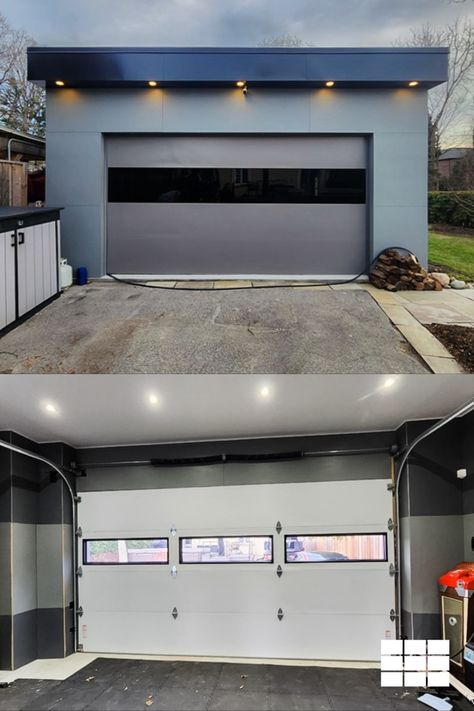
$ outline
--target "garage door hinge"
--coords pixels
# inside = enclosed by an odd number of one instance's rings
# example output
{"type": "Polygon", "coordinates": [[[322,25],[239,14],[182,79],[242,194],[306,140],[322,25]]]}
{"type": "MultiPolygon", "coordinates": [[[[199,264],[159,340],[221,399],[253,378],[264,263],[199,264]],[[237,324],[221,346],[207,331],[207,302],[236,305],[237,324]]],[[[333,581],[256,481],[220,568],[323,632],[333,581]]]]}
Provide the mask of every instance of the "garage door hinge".
{"type": "Polygon", "coordinates": [[[174,607],[172,611],[172,618],[176,620],[178,616],[178,611],[176,607],[174,607]]]}
{"type": "Polygon", "coordinates": [[[387,527],[390,532],[396,528],[396,525],[392,519],[393,518],[389,518],[387,523],[387,527]]]}
{"type": "Polygon", "coordinates": [[[82,652],[83,650],[83,645],[81,644],[77,644],[77,650],[78,652],[82,652]]]}
{"type": "Polygon", "coordinates": [[[399,616],[395,611],[394,609],[391,609],[389,615],[390,619],[392,622],[396,620],[395,619],[399,617],[399,616]]]}
{"type": "Polygon", "coordinates": [[[76,614],[80,617],[82,617],[84,613],[82,606],[80,606],[77,610],[76,614]]]}
{"type": "Polygon", "coordinates": [[[283,619],[284,615],[283,610],[280,608],[279,608],[277,613],[277,617],[280,622],[283,619]]]}
{"type": "Polygon", "coordinates": [[[387,484],[387,490],[391,492],[394,492],[396,487],[394,483],[391,482],[387,484]]]}
{"type": "Polygon", "coordinates": [[[78,537],[82,537],[82,528],[80,527],[79,526],[76,530],[76,536],[78,537]]]}
{"type": "Polygon", "coordinates": [[[389,569],[389,574],[392,576],[394,576],[398,574],[398,569],[392,564],[390,564],[389,569]]]}
{"type": "Polygon", "coordinates": [[[276,572],[277,576],[280,578],[282,576],[283,572],[281,565],[278,565],[276,572]]]}
{"type": "Polygon", "coordinates": [[[74,498],[74,502],[77,504],[81,503],[82,499],[80,496],[75,496],[74,498]]]}
{"type": "Polygon", "coordinates": [[[282,526],[280,521],[279,520],[276,524],[275,529],[278,534],[280,534],[282,530],[282,526]]]}
{"type": "Polygon", "coordinates": [[[78,577],[82,577],[83,573],[83,571],[82,567],[78,567],[76,571],[76,576],[78,577]]]}

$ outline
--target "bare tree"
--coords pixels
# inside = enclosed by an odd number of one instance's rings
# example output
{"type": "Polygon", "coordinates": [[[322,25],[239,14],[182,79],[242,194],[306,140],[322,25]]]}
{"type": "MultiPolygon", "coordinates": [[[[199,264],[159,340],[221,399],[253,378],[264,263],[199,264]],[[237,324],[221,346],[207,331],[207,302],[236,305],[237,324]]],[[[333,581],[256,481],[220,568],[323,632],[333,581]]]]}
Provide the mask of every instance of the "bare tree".
{"type": "Polygon", "coordinates": [[[28,81],[27,76],[27,47],[35,42],[24,30],[13,30],[4,17],[0,14],[0,120],[11,129],[43,136],[45,127],[45,96],[42,88],[28,81]]]}
{"type": "Polygon", "coordinates": [[[18,49],[17,44],[19,37],[19,33],[14,30],[9,24],[4,16],[0,12],[0,88],[9,74],[18,56],[18,49]]]}
{"type": "Polygon", "coordinates": [[[412,30],[410,38],[396,43],[403,46],[430,47],[446,46],[450,49],[448,81],[428,92],[429,125],[429,159],[432,172],[438,157],[440,144],[446,144],[459,131],[461,125],[465,125],[473,114],[474,64],[474,27],[470,19],[457,19],[444,28],[436,28],[429,24],[412,30]]]}
{"type": "Polygon", "coordinates": [[[306,42],[296,36],[289,34],[285,34],[277,36],[271,38],[267,38],[260,42],[258,46],[263,47],[283,47],[294,48],[307,46],[306,42]]]}

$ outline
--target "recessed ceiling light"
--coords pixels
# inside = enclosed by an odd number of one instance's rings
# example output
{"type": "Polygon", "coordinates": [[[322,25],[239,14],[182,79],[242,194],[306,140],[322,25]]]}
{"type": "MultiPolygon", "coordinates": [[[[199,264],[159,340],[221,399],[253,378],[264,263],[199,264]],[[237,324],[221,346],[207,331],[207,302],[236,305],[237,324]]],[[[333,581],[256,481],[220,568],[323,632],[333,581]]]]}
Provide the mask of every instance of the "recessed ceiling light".
{"type": "Polygon", "coordinates": [[[269,398],[271,394],[271,390],[270,386],[266,385],[263,385],[259,388],[258,393],[260,398],[263,399],[267,399],[269,398]]]}
{"type": "Polygon", "coordinates": [[[150,392],[147,396],[147,400],[150,405],[155,406],[159,405],[160,401],[159,397],[156,393],[150,392]]]}
{"type": "Polygon", "coordinates": [[[64,81],[60,80],[56,80],[55,83],[56,86],[64,86],[64,81]]]}
{"type": "Polygon", "coordinates": [[[419,82],[417,81],[410,81],[409,84],[410,87],[414,87],[418,86],[419,82]]]}
{"type": "Polygon", "coordinates": [[[333,87],[335,83],[334,81],[330,80],[328,82],[327,80],[325,84],[326,86],[327,87],[333,87]]]}
{"type": "Polygon", "coordinates": [[[236,82],[236,86],[240,88],[243,88],[245,86],[246,82],[242,80],[240,80],[236,82]]]}
{"type": "Polygon", "coordinates": [[[150,87],[156,87],[157,85],[157,81],[151,80],[147,82],[150,87]]]}
{"type": "Polygon", "coordinates": [[[57,406],[54,403],[50,401],[44,401],[42,405],[43,410],[47,413],[51,415],[55,415],[59,414],[59,410],[57,406]]]}

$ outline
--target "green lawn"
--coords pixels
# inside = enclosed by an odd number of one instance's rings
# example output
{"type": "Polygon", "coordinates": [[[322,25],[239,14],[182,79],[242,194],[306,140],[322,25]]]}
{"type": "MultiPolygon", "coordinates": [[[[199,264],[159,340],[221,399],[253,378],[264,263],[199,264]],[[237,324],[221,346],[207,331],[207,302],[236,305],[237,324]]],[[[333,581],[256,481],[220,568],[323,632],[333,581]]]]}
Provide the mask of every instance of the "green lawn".
{"type": "Polygon", "coordinates": [[[450,275],[463,279],[474,280],[474,237],[429,232],[429,260],[430,264],[443,266],[450,275]]]}

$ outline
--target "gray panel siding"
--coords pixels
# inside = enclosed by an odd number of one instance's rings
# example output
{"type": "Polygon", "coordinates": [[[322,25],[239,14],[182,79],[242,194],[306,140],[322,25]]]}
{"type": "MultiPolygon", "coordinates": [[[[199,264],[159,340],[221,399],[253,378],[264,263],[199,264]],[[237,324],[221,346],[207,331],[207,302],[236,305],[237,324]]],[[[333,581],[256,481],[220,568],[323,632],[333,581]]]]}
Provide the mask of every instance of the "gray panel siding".
{"type": "Polygon", "coordinates": [[[165,467],[142,466],[95,468],[88,471],[87,477],[78,479],[78,491],[95,491],[203,487],[209,486],[284,483],[315,481],[378,479],[390,476],[390,460],[388,455],[359,455],[339,457],[325,457],[283,462],[263,463],[230,463],[207,466],[165,467]]]}
{"type": "Polygon", "coordinates": [[[36,571],[36,555],[37,545],[36,524],[12,523],[13,581],[12,614],[15,615],[37,608],[36,571]]]}
{"type": "MultiPolygon", "coordinates": [[[[411,609],[415,613],[437,613],[439,609],[439,595],[437,580],[439,576],[454,566],[461,560],[463,552],[463,523],[460,516],[412,516],[410,520],[410,530],[409,549],[411,573],[411,609]]],[[[402,532],[407,519],[401,519],[402,532]]]]}
{"type": "Polygon", "coordinates": [[[235,168],[366,168],[366,140],[360,137],[342,136],[309,137],[305,136],[235,136],[204,136],[200,137],[180,136],[131,136],[108,137],[105,142],[108,167],[200,167],[235,168]]]}
{"type": "Polygon", "coordinates": [[[12,669],[12,619],[11,615],[0,615],[0,669],[4,670],[8,670],[12,669]]]}
{"type": "Polygon", "coordinates": [[[37,609],[32,609],[19,614],[15,614],[12,618],[13,640],[13,668],[16,669],[36,659],[38,655],[37,652],[37,609]]]}
{"type": "Polygon", "coordinates": [[[10,615],[12,611],[11,569],[11,524],[4,522],[0,524],[0,616],[6,615],[10,615]]]}
{"type": "Polygon", "coordinates": [[[401,89],[337,90],[254,88],[245,98],[239,91],[224,89],[170,89],[154,91],[128,89],[48,91],[48,156],[47,199],[49,204],[62,204],[66,208],[62,215],[63,253],[75,267],[85,264],[93,277],[105,274],[105,250],[104,195],[105,175],[102,151],[93,152],[91,145],[98,145],[101,133],[177,133],[264,134],[273,133],[358,134],[373,135],[372,159],[374,175],[374,192],[370,218],[373,229],[371,240],[371,256],[390,245],[397,245],[400,239],[424,261],[426,257],[427,232],[426,209],[426,163],[422,155],[426,148],[426,92],[401,89]],[[78,182],[99,186],[96,199],[85,205],[89,188],[84,185],[76,195],[75,188],[78,182]],[[68,139],[71,133],[76,134],[69,150],[68,139]],[[85,149],[81,159],[81,143],[85,149]]]}
{"type": "Polygon", "coordinates": [[[113,273],[159,274],[164,275],[273,275],[355,275],[364,270],[367,260],[366,205],[325,205],[247,204],[243,205],[221,204],[113,203],[108,206],[107,270],[113,273]]]}
{"type": "Polygon", "coordinates": [[[37,654],[38,658],[61,658],[65,656],[64,636],[65,614],[64,609],[49,607],[45,609],[39,608],[37,611],[37,654]]]}
{"type": "Polygon", "coordinates": [[[63,575],[63,553],[62,525],[37,525],[37,608],[62,608],[64,604],[63,575]]]}
{"type": "Polygon", "coordinates": [[[436,613],[417,613],[413,615],[413,639],[440,639],[442,635],[441,624],[441,617],[440,612],[436,613]]]}

